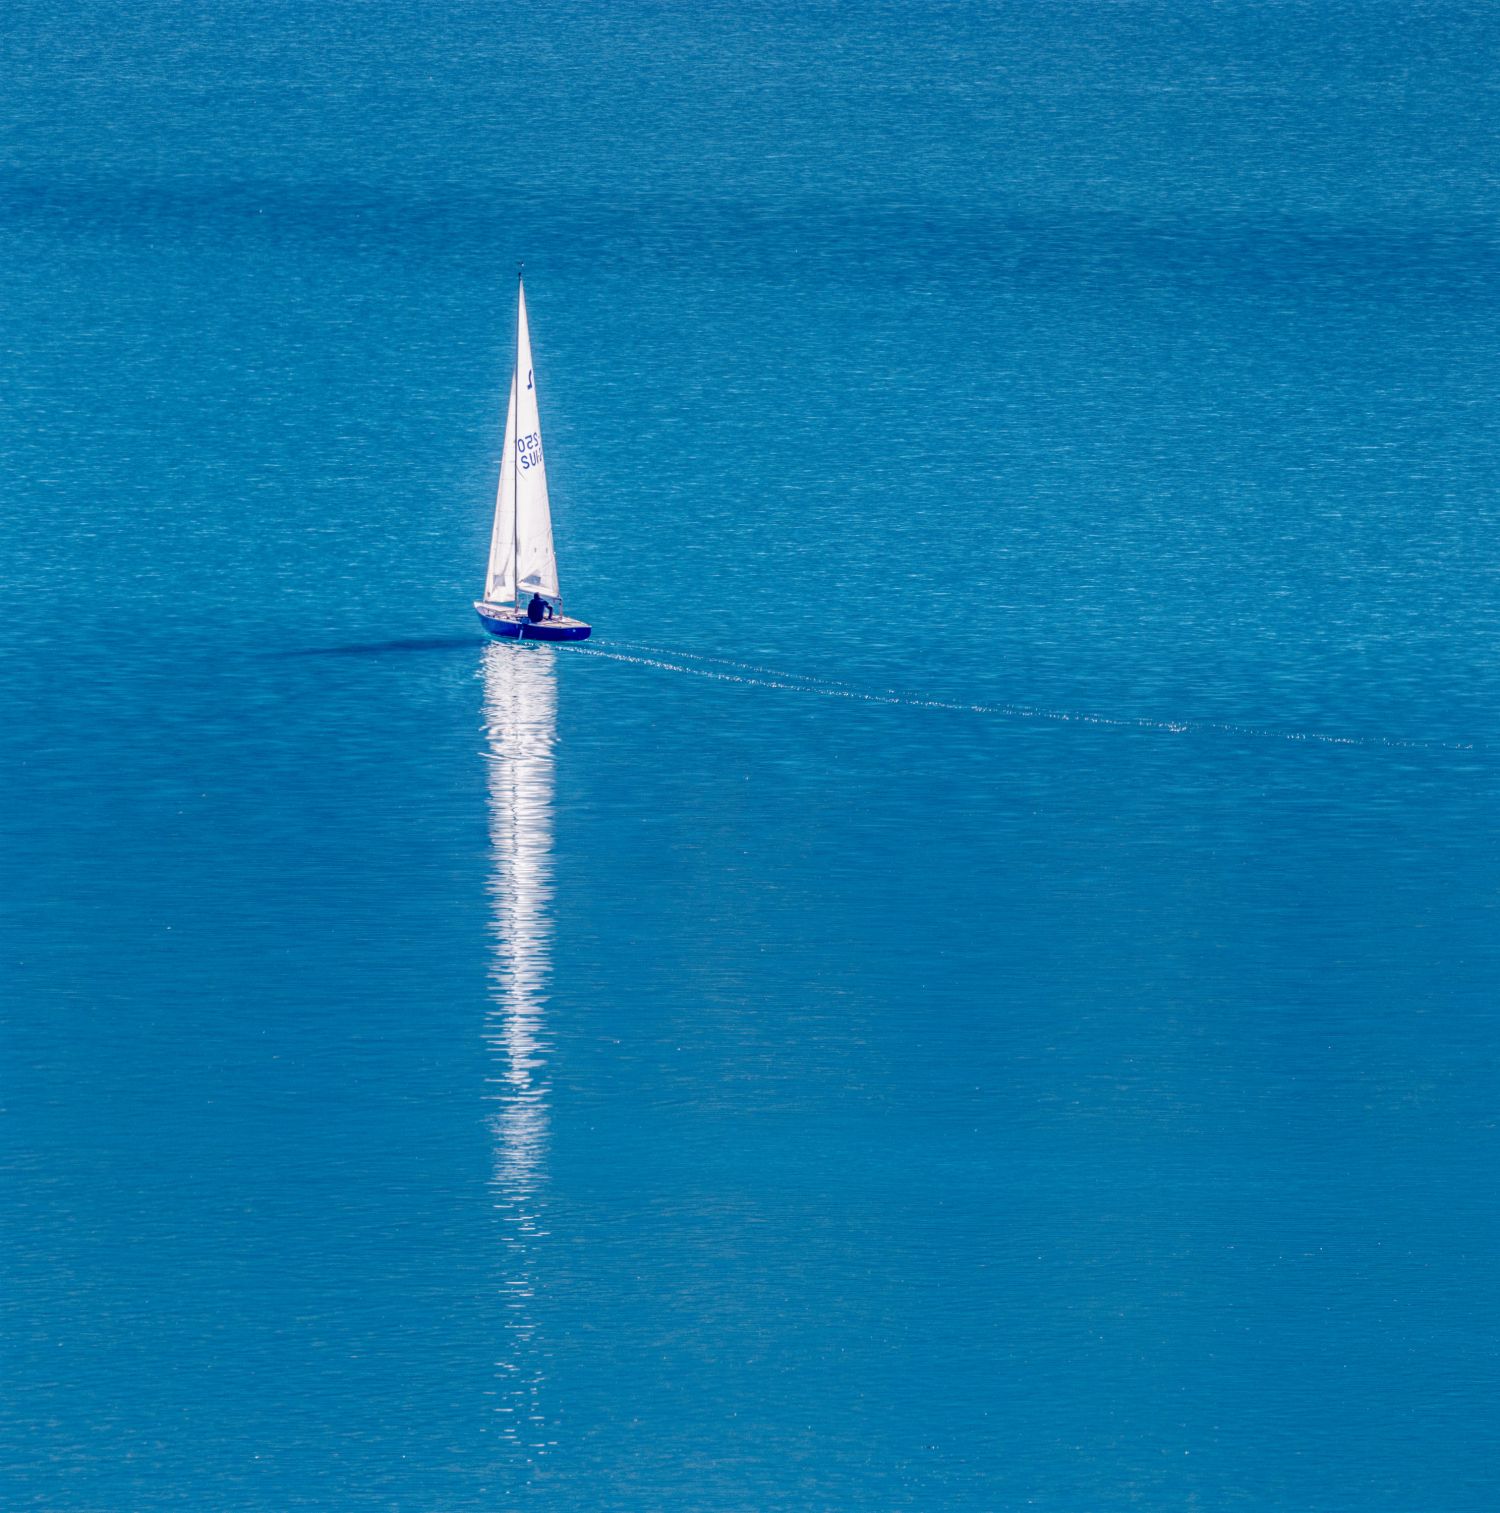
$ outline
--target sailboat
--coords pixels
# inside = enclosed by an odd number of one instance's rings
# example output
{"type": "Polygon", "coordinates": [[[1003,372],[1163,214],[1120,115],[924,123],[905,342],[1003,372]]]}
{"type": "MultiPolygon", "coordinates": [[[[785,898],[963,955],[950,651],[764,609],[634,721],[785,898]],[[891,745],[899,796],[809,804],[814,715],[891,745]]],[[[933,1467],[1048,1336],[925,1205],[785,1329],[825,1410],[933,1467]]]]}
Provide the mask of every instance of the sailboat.
{"type": "Polygon", "coordinates": [[[518,275],[517,342],[484,597],[474,604],[484,630],[495,638],[557,642],[584,640],[591,634],[591,625],[563,614],[553,537],[523,282],[518,275]]]}

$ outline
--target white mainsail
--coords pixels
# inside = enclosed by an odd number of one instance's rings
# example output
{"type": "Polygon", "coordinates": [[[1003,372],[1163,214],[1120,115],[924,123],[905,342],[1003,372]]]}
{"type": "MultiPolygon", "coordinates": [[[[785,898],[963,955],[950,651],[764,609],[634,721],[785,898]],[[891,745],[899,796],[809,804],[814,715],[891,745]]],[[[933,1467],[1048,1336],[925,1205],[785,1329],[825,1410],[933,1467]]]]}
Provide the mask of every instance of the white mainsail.
{"type": "Polygon", "coordinates": [[[508,405],[496,506],[484,596],[486,603],[501,603],[515,598],[514,558],[516,541],[515,536],[514,440],[516,435],[515,418],[515,379],[513,374],[508,405]]]}
{"type": "Polygon", "coordinates": [[[512,382],[485,594],[486,601],[496,603],[537,593],[555,601],[560,597],[524,290],[520,285],[518,298],[517,359],[512,382]]]}

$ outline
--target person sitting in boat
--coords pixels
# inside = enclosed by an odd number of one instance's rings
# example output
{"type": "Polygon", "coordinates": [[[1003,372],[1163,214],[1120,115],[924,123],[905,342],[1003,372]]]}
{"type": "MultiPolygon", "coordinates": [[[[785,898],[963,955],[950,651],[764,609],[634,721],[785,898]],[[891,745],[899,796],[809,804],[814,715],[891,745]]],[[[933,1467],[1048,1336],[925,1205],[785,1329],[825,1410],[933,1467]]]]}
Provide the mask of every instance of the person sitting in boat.
{"type": "Polygon", "coordinates": [[[538,594],[534,593],[527,607],[527,616],[531,623],[536,624],[547,618],[551,618],[553,613],[552,606],[538,594]]]}

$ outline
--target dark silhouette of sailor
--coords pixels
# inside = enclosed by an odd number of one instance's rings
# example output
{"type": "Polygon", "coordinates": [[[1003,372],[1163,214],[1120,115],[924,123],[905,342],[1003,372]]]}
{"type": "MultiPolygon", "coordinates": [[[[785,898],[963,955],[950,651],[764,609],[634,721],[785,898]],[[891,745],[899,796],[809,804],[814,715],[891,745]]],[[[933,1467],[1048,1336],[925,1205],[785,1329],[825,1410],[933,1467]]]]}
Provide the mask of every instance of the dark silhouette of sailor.
{"type": "Polygon", "coordinates": [[[539,623],[545,618],[550,618],[551,614],[550,606],[544,601],[540,595],[534,593],[527,607],[527,616],[531,623],[535,624],[539,623]]]}

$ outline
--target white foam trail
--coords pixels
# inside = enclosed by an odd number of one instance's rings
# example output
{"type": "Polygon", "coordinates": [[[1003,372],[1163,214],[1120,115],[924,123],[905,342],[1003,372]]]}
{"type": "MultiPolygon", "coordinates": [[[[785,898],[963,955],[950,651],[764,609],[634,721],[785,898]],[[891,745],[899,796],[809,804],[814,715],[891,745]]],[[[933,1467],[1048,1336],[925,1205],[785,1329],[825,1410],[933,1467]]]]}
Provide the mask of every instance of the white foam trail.
{"type": "Polygon", "coordinates": [[[1283,730],[1210,720],[1167,720],[1141,716],[1121,716],[1010,703],[975,703],[929,698],[896,690],[872,690],[818,676],[785,671],[706,654],[626,642],[614,642],[622,650],[608,650],[596,644],[571,648],[581,654],[730,683],[868,703],[1177,734],[1207,732],[1298,743],[1395,749],[1473,751],[1475,744],[1380,736],[1352,736],[1300,730],[1283,730]]]}

